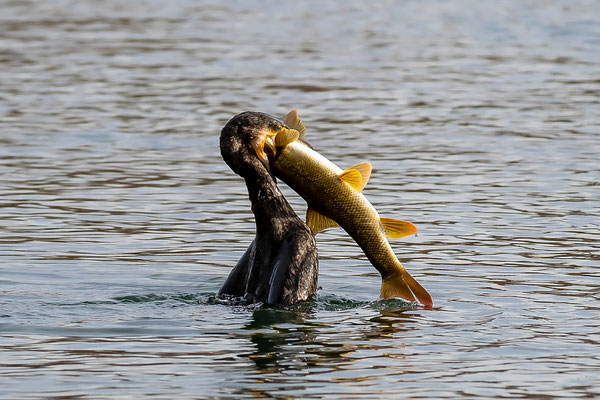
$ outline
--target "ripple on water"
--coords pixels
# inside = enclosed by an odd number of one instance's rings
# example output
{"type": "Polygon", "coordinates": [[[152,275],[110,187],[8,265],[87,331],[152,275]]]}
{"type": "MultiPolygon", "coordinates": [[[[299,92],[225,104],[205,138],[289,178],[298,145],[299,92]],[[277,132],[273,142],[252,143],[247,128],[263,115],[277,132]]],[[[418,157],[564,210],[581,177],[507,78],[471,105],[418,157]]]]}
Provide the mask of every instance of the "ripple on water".
{"type": "MultiPolygon", "coordinates": [[[[464,2],[335,3],[308,1],[293,6],[195,1],[126,3],[60,0],[52,2],[9,2],[3,5],[0,35],[0,326],[0,398],[117,397],[306,398],[484,398],[503,397],[590,398],[599,397],[598,348],[600,193],[598,158],[599,22],[594,2],[531,4],[513,1],[495,4],[464,2]],[[215,301],[215,294],[254,236],[254,224],[243,181],[231,172],[219,155],[218,131],[234,114],[248,109],[283,115],[291,108],[299,108],[312,146],[343,168],[368,159],[374,171],[364,192],[382,215],[413,221],[420,234],[391,243],[407,270],[433,294],[433,311],[397,300],[377,302],[381,279],[357,247],[339,228],[318,234],[321,289],[314,300],[297,306],[280,308],[234,306],[215,301]]],[[[302,199],[282,184],[282,191],[302,217],[307,209],[302,199]]]]}

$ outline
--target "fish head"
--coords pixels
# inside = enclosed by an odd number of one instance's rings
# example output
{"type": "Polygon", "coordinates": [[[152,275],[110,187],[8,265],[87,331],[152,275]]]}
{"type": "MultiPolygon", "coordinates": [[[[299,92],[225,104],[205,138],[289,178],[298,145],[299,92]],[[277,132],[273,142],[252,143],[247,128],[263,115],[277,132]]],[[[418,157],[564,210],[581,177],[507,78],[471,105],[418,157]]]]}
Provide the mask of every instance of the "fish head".
{"type": "Polygon", "coordinates": [[[275,117],[268,114],[257,112],[244,112],[233,117],[225,126],[221,131],[220,144],[221,153],[226,163],[237,173],[241,175],[245,165],[252,162],[251,157],[258,158],[269,169],[269,158],[275,155],[275,148],[273,139],[278,133],[289,129],[283,121],[275,117]]]}

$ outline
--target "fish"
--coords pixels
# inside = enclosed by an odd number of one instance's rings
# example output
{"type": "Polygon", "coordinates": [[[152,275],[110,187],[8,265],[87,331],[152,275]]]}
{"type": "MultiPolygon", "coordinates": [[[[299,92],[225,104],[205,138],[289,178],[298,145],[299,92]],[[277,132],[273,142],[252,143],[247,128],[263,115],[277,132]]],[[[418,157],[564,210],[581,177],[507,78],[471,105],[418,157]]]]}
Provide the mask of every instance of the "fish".
{"type": "Polygon", "coordinates": [[[304,124],[298,117],[297,110],[293,110],[284,117],[282,128],[275,134],[268,136],[260,146],[261,156],[268,160],[272,173],[300,195],[307,202],[306,222],[314,235],[328,228],[340,226],[350,235],[382,277],[380,299],[400,298],[413,302],[418,301],[428,307],[433,307],[431,295],[406,270],[395,254],[386,237],[399,238],[417,233],[417,227],[409,222],[391,218],[381,217],[362,192],[371,175],[372,167],[369,162],[361,162],[343,170],[311,147],[303,138],[306,131],[304,124]]]}

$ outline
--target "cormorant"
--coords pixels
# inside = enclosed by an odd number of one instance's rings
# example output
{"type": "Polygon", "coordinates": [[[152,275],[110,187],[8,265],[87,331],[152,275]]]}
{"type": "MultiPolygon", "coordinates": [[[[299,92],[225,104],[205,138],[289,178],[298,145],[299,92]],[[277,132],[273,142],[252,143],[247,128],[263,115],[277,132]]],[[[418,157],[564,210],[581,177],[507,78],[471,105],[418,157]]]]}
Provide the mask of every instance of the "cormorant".
{"type": "Polygon", "coordinates": [[[218,294],[219,297],[234,297],[247,304],[260,302],[273,305],[287,305],[306,300],[316,291],[318,274],[318,260],[315,240],[309,228],[295,213],[277,186],[276,181],[269,168],[268,159],[264,153],[265,139],[288,127],[281,121],[267,114],[255,112],[244,112],[232,118],[222,129],[220,139],[220,148],[223,159],[233,171],[245,179],[256,223],[256,237],[232,271],[218,294]]]}

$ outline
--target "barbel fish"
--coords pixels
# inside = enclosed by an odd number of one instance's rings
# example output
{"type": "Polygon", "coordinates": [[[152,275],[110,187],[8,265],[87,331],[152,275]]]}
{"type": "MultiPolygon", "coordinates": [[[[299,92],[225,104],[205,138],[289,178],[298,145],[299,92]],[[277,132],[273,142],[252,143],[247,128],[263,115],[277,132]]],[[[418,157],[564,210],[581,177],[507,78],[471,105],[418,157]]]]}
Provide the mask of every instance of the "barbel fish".
{"type": "Polygon", "coordinates": [[[362,193],[371,173],[372,165],[366,162],[356,164],[343,170],[316,151],[302,139],[305,133],[304,125],[297,115],[297,110],[292,110],[285,118],[279,132],[266,138],[257,150],[257,155],[264,160],[268,160],[273,173],[301,196],[308,204],[306,222],[314,235],[327,228],[341,226],[358,244],[374,267],[380,272],[382,279],[380,298],[385,299],[398,297],[411,301],[417,300],[428,307],[433,305],[431,296],[406,270],[396,256],[386,237],[398,238],[417,233],[417,229],[412,223],[396,219],[380,217],[377,211],[362,193]]]}

